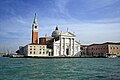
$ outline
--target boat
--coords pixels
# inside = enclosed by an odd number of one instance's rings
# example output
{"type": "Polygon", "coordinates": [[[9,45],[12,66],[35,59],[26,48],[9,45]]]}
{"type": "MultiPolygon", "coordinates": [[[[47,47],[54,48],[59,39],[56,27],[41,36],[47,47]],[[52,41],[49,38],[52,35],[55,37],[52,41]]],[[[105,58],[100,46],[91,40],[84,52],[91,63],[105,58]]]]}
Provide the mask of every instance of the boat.
{"type": "Polygon", "coordinates": [[[107,54],[107,58],[117,58],[117,55],[115,54],[107,54]]]}

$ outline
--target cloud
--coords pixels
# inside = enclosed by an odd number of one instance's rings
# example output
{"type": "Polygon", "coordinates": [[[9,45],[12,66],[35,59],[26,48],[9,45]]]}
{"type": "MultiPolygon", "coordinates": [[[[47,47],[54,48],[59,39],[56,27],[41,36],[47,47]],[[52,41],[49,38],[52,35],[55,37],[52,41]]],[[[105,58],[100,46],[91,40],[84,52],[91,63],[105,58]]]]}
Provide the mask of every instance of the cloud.
{"type": "Polygon", "coordinates": [[[60,12],[61,13],[65,13],[66,11],[66,4],[71,0],[56,0],[56,5],[58,8],[60,12]]]}
{"type": "Polygon", "coordinates": [[[120,35],[119,37],[120,31],[119,32],[120,28],[120,11],[119,0],[50,0],[46,1],[42,0],[36,0],[36,2],[31,0],[30,1],[24,0],[26,1],[18,1],[14,0],[10,1],[8,0],[4,0],[6,1],[1,1],[0,6],[0,47],[5,45],[9,45],[13,47],[15,49],[14,50],[18,48],[19,45],[25,45],[31,42],[31,36],[32,24],[35,11],[37,14],[37,15],[39,26],[39,37],[43,36],[47,33],[48,37],[49,35],[50,37],[52,32],[55,28],[57,24],[62,31],[63,32],[67,31],[67,28],[69,28],[69,31],[74,32],[76,33],[77,39],[81,41],[81,44],[87,44],[100,42],[109,41],[119,41],[120,39],[120,35]]]}
{"type": "Polygon", "coordinates": [[[104,19],[94,20],[88,21],[91,23],[98,23],[105,24],[116,23],[120,23],[120,18],[106,18],[104,19]]]}
{"type": "Polygon", "coordinates": [[[65,17],[70,18],[71,17],[68,12],[67,7],[66,5],[72,0],[54,0],[55,2],[55,4],[54,11],[58,13],[59,14],[61,15],[58,15],[62,17],[63,18],[67,18],[65,17]]]}
{"type": "Polygon", "coordinates": [[[67,10],[69,14],[71,17],[82,21],[83,20],[97,20],[107,18],[115,18],[120,17],[119,15],[120,13],[120,8],[119,3],[120,1],[118,0],[84,0],[86,1],[81,0],[77,1],[79,0],[71,0],[67,5],[66,3],[67,7],[67,10]]]}
{"type": "Polygon", "coordinates": [[[87,4],[87,9],[85,10],[91,11],[99,9],[104,9],[102,8],[108,7],[115,4],[115,3],[119,1],[120,0],[87,0],[85,4],[86,6],[87,4]],[[94,4],[94,5],[93,6],[93,4],[94,4]],[[89,6],[89,7],[88,8],[88,6],[89,6]]]}
{"type": "Polygon", "coordinates": [[[69,27],[69,31],[74,31],[76,35],[78,40],[80,40],[82,44],[83,44],[98,43],[108,41],[119,41],[120,39],[120,34],[119,36],[120,32],[119,29],[120,23],[116,23],[104,24],[94,23],[96,24],[92,23],[81,23],[79,24],[75,24],[65,25],[63,26],[69,27]]]}
{"type": "Polygon", "coordinates": [[[32,29],[28,27],[30,26],[31,28],[31,25],[29,21],[29,20],[26,19],[19,16],[20,17],[13,17],[9,19],[3,20],[0,21],[0,26],[1,24],[0,29],[0,34],[1,32],[0,37],[3,38],[21,38],[19,37],[24,38],[29,35],[30,32],[28,31],[32,29]]]}

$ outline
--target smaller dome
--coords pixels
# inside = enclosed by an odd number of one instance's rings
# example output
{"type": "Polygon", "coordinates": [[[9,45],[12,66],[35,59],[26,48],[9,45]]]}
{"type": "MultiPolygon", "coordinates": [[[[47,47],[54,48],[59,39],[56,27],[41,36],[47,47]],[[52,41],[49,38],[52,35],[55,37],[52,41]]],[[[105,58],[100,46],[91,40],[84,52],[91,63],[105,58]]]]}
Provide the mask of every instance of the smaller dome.
{"type": "Polygon", "coordinates": [[[60,29],[59,31],[58,27],[56,27],[55,31],[52,32],[52,37],[58,37],[60,34],[60,29]]]}

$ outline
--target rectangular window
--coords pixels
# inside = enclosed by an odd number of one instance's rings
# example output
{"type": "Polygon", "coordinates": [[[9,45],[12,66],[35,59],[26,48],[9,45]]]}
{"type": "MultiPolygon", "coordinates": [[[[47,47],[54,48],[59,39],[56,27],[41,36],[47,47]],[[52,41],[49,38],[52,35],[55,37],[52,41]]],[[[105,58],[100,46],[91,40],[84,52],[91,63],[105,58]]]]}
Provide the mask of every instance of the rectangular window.
{"type": "Polygon", "coordinates": [[[41,52],[38,53],[41,54],[41,52]]]}
{"type": "Polygon", "coordinates": [[[29,53],[32,54],[32,52],[29,53]]]}
{"type": "Polygon", "coordinates": [[[112,50],[112,47],[111,48],[112,50]]]}
{"type": "Polygon", "coordinates": [[[42,53],[45,54],[45,52],[42,53]]]}
{"type": "Polygon", "coordinates": [[[116,47],[117,49],[119,48],[117,47],[116,47]]]}
{"type": "Polygon", "coordinates": [[[115,49],[115,47],[112,48],[115,49]]]}

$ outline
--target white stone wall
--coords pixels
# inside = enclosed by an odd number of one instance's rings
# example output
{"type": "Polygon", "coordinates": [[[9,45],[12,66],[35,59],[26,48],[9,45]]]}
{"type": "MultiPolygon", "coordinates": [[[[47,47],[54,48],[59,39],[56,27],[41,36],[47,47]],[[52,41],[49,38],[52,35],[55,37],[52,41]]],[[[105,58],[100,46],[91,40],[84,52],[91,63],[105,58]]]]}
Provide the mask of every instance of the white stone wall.
{"type": "Polygon", "coordinates": [[[27,48],[26,47],[27,51],[26,53],[27,55],[25,56],[48,56],[48,53],[46,53],[47,50],[46,45],[30,45],[26,46],[27,48]]]}
{"type": "Polygon", "coordinates": [[[54,41],[53,46],[54,44],[53,48],[54,46],[54,56],[74,56],[76,54],[80,53],[80,43],[75,41],[75,36],[68,34],[70,33],[64,33],[66,34],[62,34],[59,36],[59,40],[58,41],[54,41]]]}

